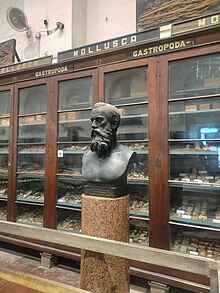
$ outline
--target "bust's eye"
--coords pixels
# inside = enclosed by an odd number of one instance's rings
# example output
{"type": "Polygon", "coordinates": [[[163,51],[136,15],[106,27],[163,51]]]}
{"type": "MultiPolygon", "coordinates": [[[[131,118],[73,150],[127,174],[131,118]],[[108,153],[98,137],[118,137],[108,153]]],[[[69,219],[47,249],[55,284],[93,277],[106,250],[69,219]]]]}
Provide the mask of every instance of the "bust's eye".
{"type": "Polygon", "coordinates": [[[101,123],[103,120],[103,118],[99,117],[97,117],[96,120],[97,123],[101,123]]]}

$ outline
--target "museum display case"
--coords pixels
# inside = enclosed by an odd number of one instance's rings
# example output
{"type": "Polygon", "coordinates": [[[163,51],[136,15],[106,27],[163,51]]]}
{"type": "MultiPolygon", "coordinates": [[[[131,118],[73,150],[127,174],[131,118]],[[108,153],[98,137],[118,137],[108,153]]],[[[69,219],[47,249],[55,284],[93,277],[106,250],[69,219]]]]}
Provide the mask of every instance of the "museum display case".
{"type": "Polygon", "coordinates": [[[220,127],[219,117],[220,105],[219,101],[220,87],[219,81],[220,67],[220,54],[213,54],[177,61],[170,61],[169,66],[169,151],[170,162],[169,166],[170,174],[169,180],[170,188],[170,221],[172,237],[171,246],[173,250],[220,259],[220,235],[219,231],[220,225],[219,217],[220,193],[220,127]],[[181,225],[181,232],[176,233],[177,228],[176,225],[181,225]]]}
{"type": "MultiPolygon", "coordinates": [[[[104,52],[70,57],[60,63],[28,69],[18,72],[1,73],[0,88],[0,219],[14,222],[77,233],[81,233],[81,198],[86,182],[81,174],[82,158],[89,147],[91,131],[90,115],[93,105],[97,102],[105,102],[115,105],[121,114],[121,124],[117,132],[117,140],[137,153],[128,169],[128,192],[130,200],[129,214],[130,222],[130,242],[136,244],[218,259],[220,258],[220,129],[220,54],[219,31],[210,29],[209,34],[205,31],[189,34],[176,36],[158,42],[149,40],[104,52]],[[187,48],[187,36],[191,38],[187,48]]],[[[79,250],[73,248],[67,251],[57,243],[51,244],[25,239],[16,239],[9,231],[7,235],[0,235],[0,240],[33,248],[39,250],[79,259],[79,250]]],[[[183,274],[185,279],[208,285],[208,278],[202,280],[196,275],[183,274]]],[[[182,278],[182,273],[170,270],[168,274],[182,278]]],[[[134,263],[135,267],[148,270],[142,263],[134,263]]],[[[157,273],[158,268],[149,269],[157,273]]],[[[168,272],[160,269],[163,274],[168,272]]]]}

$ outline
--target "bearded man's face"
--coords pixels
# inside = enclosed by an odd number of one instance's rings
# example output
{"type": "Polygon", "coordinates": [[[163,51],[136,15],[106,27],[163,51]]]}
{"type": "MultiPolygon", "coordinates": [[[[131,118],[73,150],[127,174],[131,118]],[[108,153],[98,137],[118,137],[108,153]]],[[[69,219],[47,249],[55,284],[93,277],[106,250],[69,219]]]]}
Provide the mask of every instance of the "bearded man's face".
{"type": "Polygon", "coordinates": [[[105,151],[108,150],[111,144],[113,132],[111,124],[107,116],[107,113],[103,110],[99,108],[92,110],[91,119],[92,125],[91,142],[90,147],[91,151],[100,153],[105,151]]]}

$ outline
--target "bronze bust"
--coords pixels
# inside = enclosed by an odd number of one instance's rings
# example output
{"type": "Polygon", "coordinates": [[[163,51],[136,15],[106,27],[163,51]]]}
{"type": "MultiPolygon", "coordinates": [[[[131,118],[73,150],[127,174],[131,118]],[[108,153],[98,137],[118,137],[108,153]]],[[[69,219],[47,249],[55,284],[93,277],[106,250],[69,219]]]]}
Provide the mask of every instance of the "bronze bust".
{"type": "Polygon", "coordinates": [[[118,192],[112,193],[111,197],[116,197],[121,196],[118,194],[125,192],[125,188],[127,180],[127,172],[128,166],[134,154],[134,152],[123,145],[117,142],[116,133],[120,123],[120,115],[118,110],[115,106],[105,103],[100,102],[95,104],[92,110],[90,119],[92,124],[92,128],[90,150],[84,154],[82,164],[82,175],[87,180],[90,185],[97,186],[97,183],[102,183],[104,186],[114,188],[118,190],[118,192]]]}

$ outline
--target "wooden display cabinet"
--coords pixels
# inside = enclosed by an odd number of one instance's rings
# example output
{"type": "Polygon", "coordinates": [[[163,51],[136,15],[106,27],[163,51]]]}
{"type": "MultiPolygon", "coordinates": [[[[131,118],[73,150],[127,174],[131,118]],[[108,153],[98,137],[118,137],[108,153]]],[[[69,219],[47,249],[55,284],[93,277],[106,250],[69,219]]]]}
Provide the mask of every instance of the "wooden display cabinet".
{"type": "MultiPolygon", "coordinates": [[[[93,104],[102,100],[117,106],[121,114],[121,125],[118,131],[118,140],[137,152],[137,157],[128,169],[128,188],[130,196],[130,242],[213,258],[220,258],[220,127],[219,121],[220,103],[220,35],[216,27],[208,30],[186,33],[163,40],[142,42],[121,48],[71,59],[49,66],[52,73],[44,78],[39,78],[32,69],[14,73],[6,73],[2,75],[0,90],[0,219],[80,233],[81,196],[85,182],[81,175],[81,159],[89,144],[91,128],[89,117],[93,104]],[[141,55],[130,60],[132,52],[142,52],[147,47],[166,45],[189,37],[194,39],[194,46],[173,52],[156,51],[151,55],[141,55]],[[75,68],[62,74],[58,68],[75,68]]],[[[174,278],[184,279],[207,285],[210,280],[196,274],[192,275],[140,263],[132,263],[132,274],[155,280],[166,280],[170,285],[177,284],[174,278]],[[170,275],[171,279],[166,279],[165,275],[170,275]]],[[[79,259],[79,251],[74,248],[68,250],[57,243],[53,245],[30,239],[14,238],[9,232],[0,236],[1,241],[25,246],[57,255],[79,259]]],[[[41,66],[38,72],[48,72],[48,68],[41,66]]]]}

